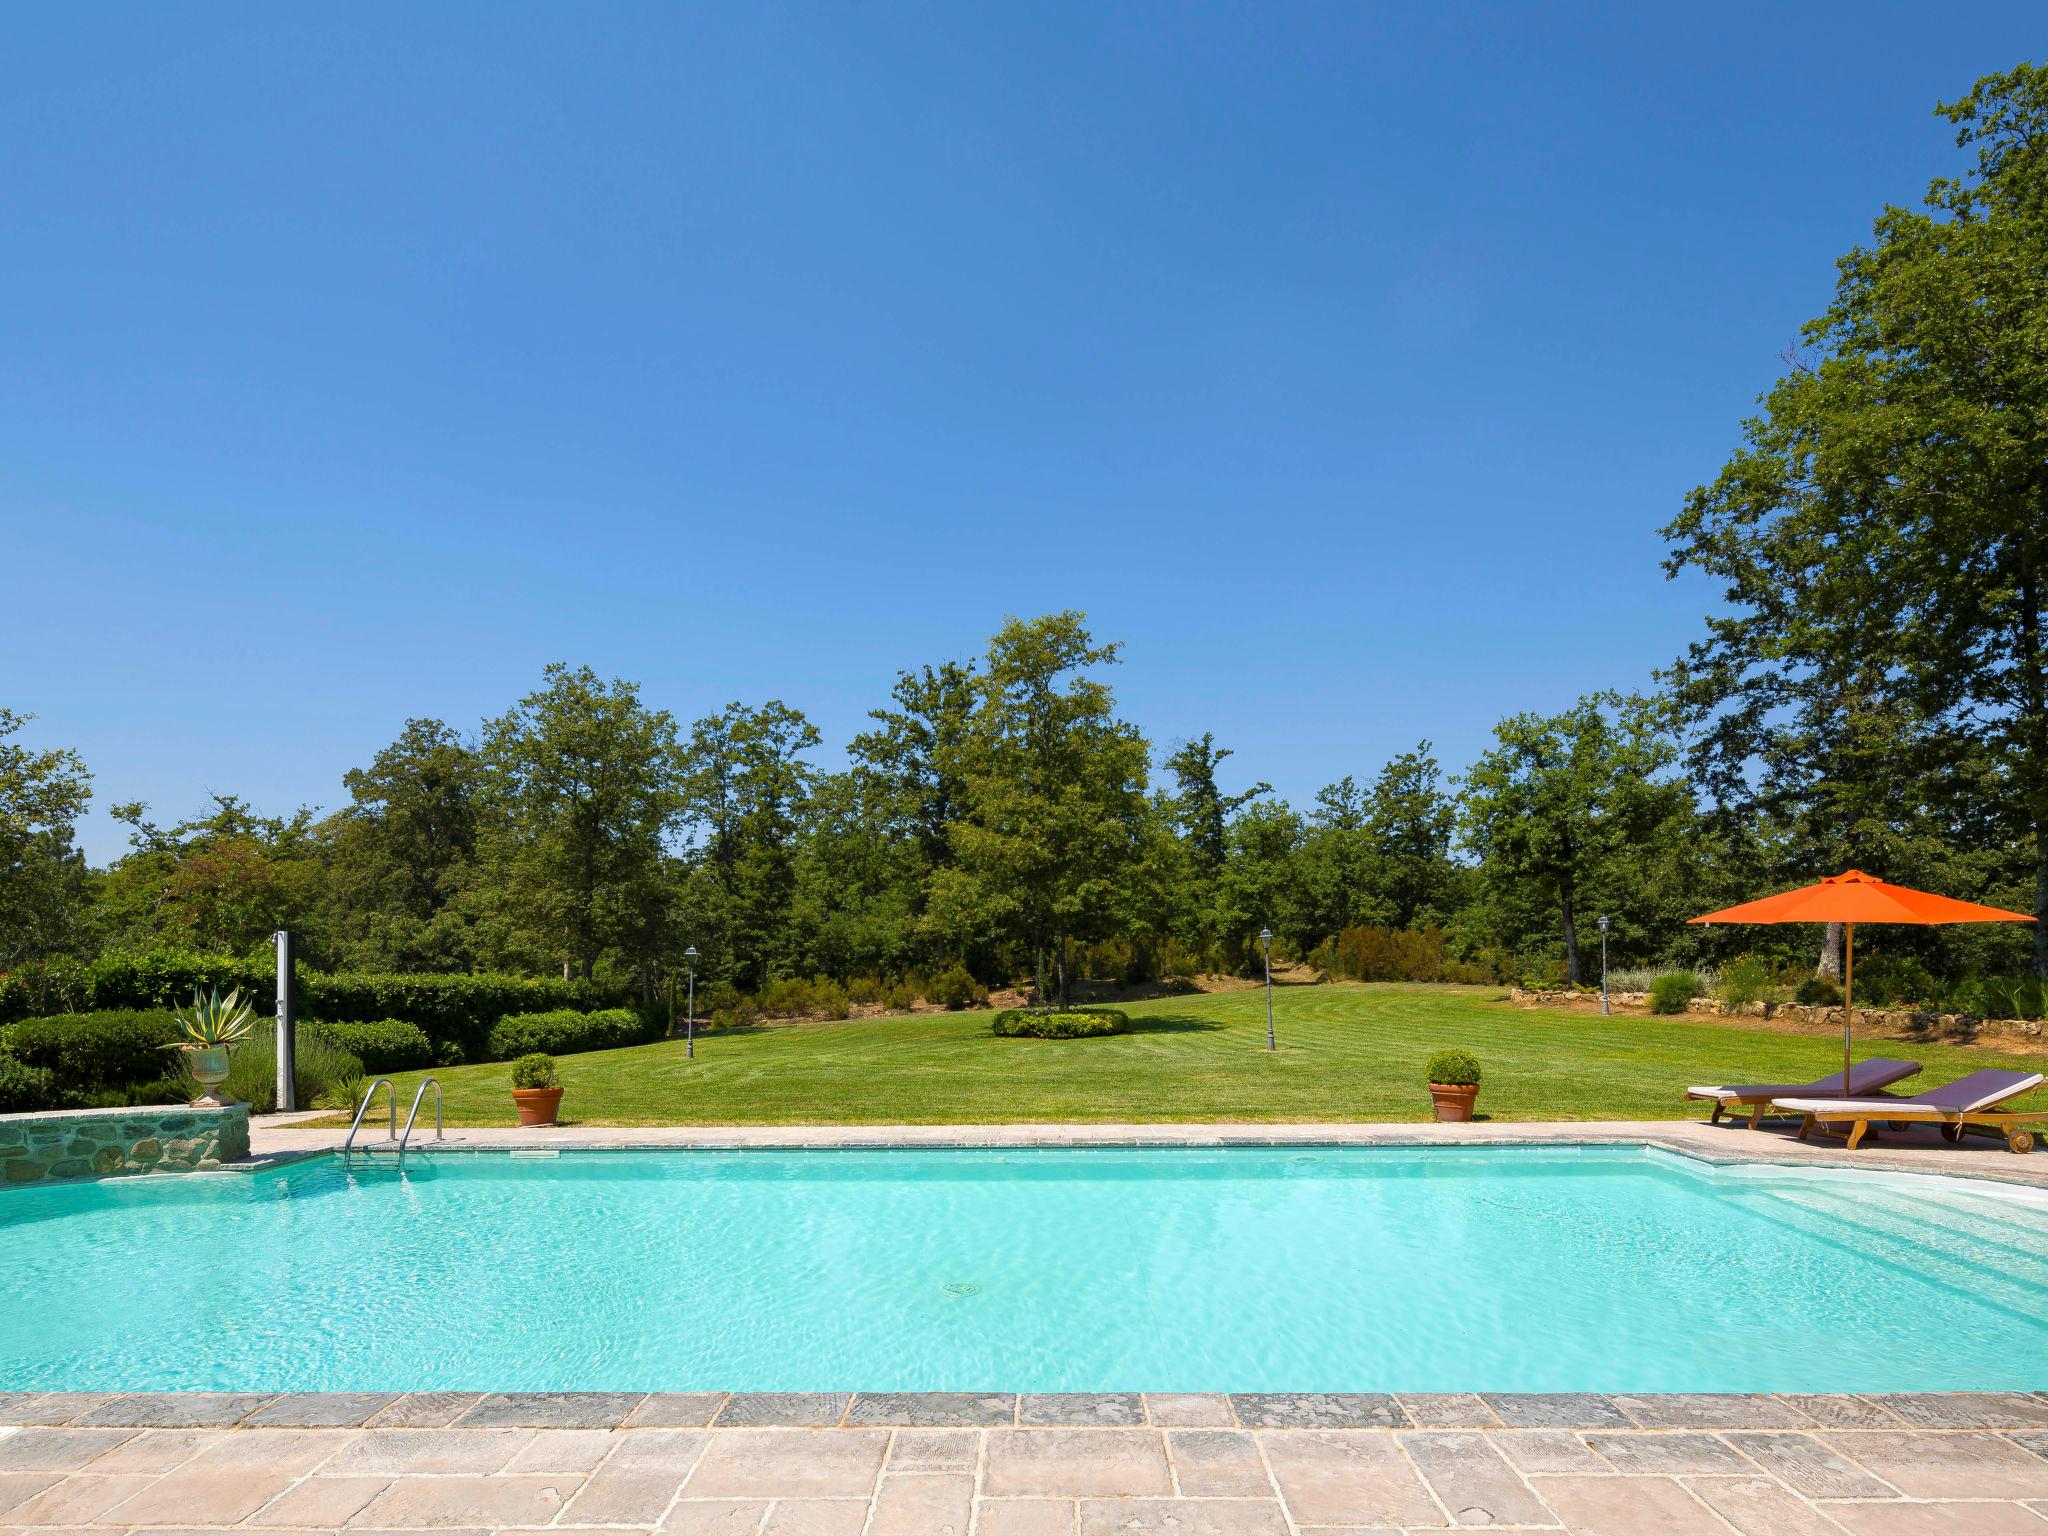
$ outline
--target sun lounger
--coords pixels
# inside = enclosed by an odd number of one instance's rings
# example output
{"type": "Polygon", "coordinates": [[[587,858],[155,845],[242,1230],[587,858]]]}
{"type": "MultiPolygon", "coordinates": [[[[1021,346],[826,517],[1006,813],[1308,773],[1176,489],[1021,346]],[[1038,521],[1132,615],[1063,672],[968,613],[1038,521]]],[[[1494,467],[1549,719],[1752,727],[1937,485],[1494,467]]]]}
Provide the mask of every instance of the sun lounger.
{"type": "Polygon", "coordinates": [[[1751,1128],[1755,1128],[1769,1102],[1790,1097],[1830,1098],[1871,1095],[1922,1070],[1919,1063],[1885,1058],[1875,1058],[1854,1064],[1850,1082],[1845,1086],[1842,1072],[1802,1085],[1691,1086],[1686,1093],[1687,1100],[1710,1100],[1716,1104],[1710,1123],[1719,1123],[1724,1109],[1749,1106],[1751,1128]]]}
{"type": "Polygon", "coordinates": [[[1777,1107],[1802,1115],[1801,1140],[1815,1127],[1846,1122],[1850,1125],[1847,1146],[1856,1149],[1872,1121],[1892,1123],[1936,1123],[1945,1139],[1957,1143],[1969,1129],[1981,1129],[2004,1137],[2009,1150],[2019,1154],[2032,1150],[2034,1135],[2020,1128],[2022,1123],[2048,1121],[2048,1109],[2019,1114],[1994,1108],[2042,1085],[2044,1074],[1985,1069],[1935,1089],[1904,1097],[1837,1098],[1799,1095],[1775,1099],[1777,1107]]]}

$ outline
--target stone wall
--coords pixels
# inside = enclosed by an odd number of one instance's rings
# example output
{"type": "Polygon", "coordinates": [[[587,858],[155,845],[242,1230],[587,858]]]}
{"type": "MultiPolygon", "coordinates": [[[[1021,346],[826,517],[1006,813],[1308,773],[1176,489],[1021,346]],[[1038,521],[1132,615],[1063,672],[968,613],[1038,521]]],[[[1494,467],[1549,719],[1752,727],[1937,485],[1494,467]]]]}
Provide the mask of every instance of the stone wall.
{"type": "MultiPolygon", "coordinates": [[[[1963,1042],[1982,1038],[2032,1042],[2044,1037],[2043,1021],[1985,1019],[1970,1015],[1858,1007],[1855,1012],[1857,1033],[1904,1040],[1947,1038],[1963,1042]]],[[[1714,997],[1695,997],[1686,1008],[1691,1015],[1767,1018],[1796,1029],[1839,1030],[1843,1021],[1843,1007],[1759,1002],[1732,1009],[1714,997]]],[[[1600,1000],[1597,986],[1589,991],[1562,989],[1511,989],[1511,999],[1524,1005],[1598,1011],[1600,1000]]],[[[1648,1013],[1648,993],[1610,992],[1610,1005],[1615,1012],[1648,1013]]]]}
{"type": "Polygon", "coordinates": [[[215,1108],[151,1106],[0,1115],[0,1181],[9,1185],[210,1169],[249,1156],[249,1105],[241,1103],[215,1108]]]}

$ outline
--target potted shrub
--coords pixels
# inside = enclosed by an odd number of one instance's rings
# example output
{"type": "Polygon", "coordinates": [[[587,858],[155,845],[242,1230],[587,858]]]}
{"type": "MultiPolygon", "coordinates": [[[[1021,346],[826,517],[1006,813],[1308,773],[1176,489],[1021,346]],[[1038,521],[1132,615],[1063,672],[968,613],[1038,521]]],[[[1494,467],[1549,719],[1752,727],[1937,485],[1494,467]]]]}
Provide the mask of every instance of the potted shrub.
{"type": "Polygon", "coordinates": [[[230,1051],[248,1037],[256,1025],[252,1010],[240,1000],[238,988],[223,998],[215,988],[203,998],[195,991],[191,1007],[174,1015],[185,1037],[170,1048],[184,1052],[187,1071],[201,1091],[192,1102],[195,1107],[218,1107],[226,1102],[217,1089],[230,1076],[230,1051]]]}
{"type": "Polygon", "coordinates": [[[513,1093],[520,1126],[547,1126],[556,1123],[559,1104],[562,1094],[556,1062],[552,1056],[544,1053],[532,1053],[519,1058],[512,1066],[513,1093]]]}
{"type": "Polygon", "coordinates": [[[1480,1063],[1471,1053],[1456,1048],[1433,1052],[1426,1062],[1426,1072],[1433,1101],[1436,1120],[1440,1122],[1463,1122],[1471,1120],[1481,1075],[1480,1063]]]}

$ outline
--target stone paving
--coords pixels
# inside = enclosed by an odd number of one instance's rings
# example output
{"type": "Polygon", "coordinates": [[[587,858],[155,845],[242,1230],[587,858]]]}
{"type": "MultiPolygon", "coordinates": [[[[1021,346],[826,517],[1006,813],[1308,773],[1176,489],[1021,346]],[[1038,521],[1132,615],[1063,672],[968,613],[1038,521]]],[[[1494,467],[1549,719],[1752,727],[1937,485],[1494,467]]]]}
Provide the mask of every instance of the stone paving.
{"type": "Polygon", "coordinates": [[[1616,1536],[1905,1536],[1945,1532],[2048,1536],[2048,1395],[2011,1392],[1874,1396],[1338,1394],[431,1394],[0,1394],[0,1533],[149,1532],[631,1531],[689,1536],[1350,1536],[1485,1527],[1616,1536]]]}

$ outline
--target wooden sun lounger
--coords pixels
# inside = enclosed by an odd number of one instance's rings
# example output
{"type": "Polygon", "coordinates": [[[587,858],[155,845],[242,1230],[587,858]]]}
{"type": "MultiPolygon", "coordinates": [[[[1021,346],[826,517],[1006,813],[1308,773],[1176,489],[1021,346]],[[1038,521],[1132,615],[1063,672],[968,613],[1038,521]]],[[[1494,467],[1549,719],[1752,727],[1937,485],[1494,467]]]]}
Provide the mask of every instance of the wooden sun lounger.
{"type": "Polygon", "coordinates": [[[1750,1128],[1756,1128],[1767,1106],[1774,1101],[1792,1097],[1836,1098],[1869,1096],[1921,1071],[1920,1063],[1886,1058],[1874,1058],[1854,1064],[1850,1082],[1845,1086],[1842,1072],[1802,1085],[1780,1085],[1692,1086],[1686,1090],[1686,1100],[1710,1100],[1715,1106],[1710,1123],[1719,1124],[1724,1110],[1745,1106],[1750,1109],[1750,1128]]]}
{"type": "Polygon", "coordinates": [[[1972,1128],[2001,1136],[2012,1153],[2030,1152],[2036,1137],[2021,1126],[2048,1121],[2048,1109],[2025,1112],[2004,1111],[1995,1107],[2034,1090],[2044,1082],[2044,1075],[1985,1069],[1935,1089],[1911,1096],[1844,1098],[1793,1096],[1775,1100],[1777,1107],[1802,1115],[1800,1140],[1817,1127],[1847,1123],[1847,1148],[1857,1149],[1872,1122],[1939,1124],[1944,1139],[1957,1143],[1972,1128]]]}

